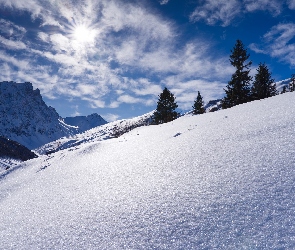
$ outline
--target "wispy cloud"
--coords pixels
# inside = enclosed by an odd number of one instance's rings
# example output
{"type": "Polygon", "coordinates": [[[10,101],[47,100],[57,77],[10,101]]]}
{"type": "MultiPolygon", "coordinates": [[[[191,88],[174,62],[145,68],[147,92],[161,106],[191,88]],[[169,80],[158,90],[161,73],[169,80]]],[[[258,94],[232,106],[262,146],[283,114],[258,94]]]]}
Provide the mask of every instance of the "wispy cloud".
{"type": "Polygon", "coordinates": [[[213,25],[221,23],[221,26],[228,26],[235,17],[240,13],[241,9],[241,5],[239,1],[235,0],[222,1],[208,0],[203,0],[201,5],[197,7],[194,11],[190,16],[191,21],[195,21],[194,22],[198,21],[203,20],[210,25],[213,25]]]}
{"type": "Polygon", "coordinates": [[[20,41],[16,41],[8,39],[6,39],[0,35],[0,43],[5,47],[8,49],[19,50],[26,49],[26,45],[22,42],[20,41]]]}
{"type": "Polygon", "coordinates": [[[16,25],[13,23],[9,21],[2,19],[0,19],[0,34],[5,37],[8,38],[18,39],[22,38],[25,33],[26,33],[26,29],[23,27],[16,25]]]}
{"type": "Polygon", "coordinates": [[[294,10],[295,8],[295,0],[288,0],[287,2],[289,9],[290,9],[294,10]]]}
{"type": "Polygon", "coordinates": [[[160,4],[163,5],[167,4],[169,1],[170,0],[160,0],[160,4]]]}
{"type": "MultiPolygon", "coordinates": [[[[245,13],[249,12],[262,11],[267,11],[274,16],[281,14],[285,3],[285,1],[275,0],[234,0],[222,1],[206,0],[202,0],[195,10],[190,14],[190,20],[194,22],[203,21],[210,25],[217,25],[226,26],[231,25],[235,18],[239,17],[245,13]]],[[[288,0],[286,5],[291,9],[295,8],[295,0],[288,0]]]]}
{"type": "Polygon", "coordinates": [[[282,24],[279,24],[275,26],[268,32],[263,36],[263,42],[260,46],[264,49],[259,49],[259,45],[252,44],[250,48],[258,53],[266,53],[273,57],[278,58],[278,59],[287,63],[294,67],[295,65],[295,45],[294,41],[295,35],[295,23],[286,23],[282,24]]]}
{"type": "Polygon", "coordinates": [[[269,11],[271,13],[275,16],[279,15],[281,13],[283,6],[283,1],[277,0],[244,0],[245,11],[248,12],[253,12],[259,10],[265,11],[269,11]]]}

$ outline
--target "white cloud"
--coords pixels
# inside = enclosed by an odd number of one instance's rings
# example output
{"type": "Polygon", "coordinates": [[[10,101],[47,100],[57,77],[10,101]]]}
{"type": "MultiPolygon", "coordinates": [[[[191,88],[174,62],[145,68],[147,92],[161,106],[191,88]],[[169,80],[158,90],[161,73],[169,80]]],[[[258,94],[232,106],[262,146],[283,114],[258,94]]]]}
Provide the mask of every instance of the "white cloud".
{"type": "MultiPolygon", "coordinates": [[[[285,1],[275,0],[222,0],[218,1],[212,0],[201,0],[199,5],[196,8],[190,15],[190,20],[194,22],[201,21],[205,21],[209,25],[216,25],[227,26],[231,24],[233,20],[244,13],[258,11],[267,11],[276,16],[282,13],[284,4],[285,1]]],[[[295,0],[288,0],[287,2],[289,9],[295,9],[295,0]]]]}
{"type": "Polygon", "coordinates": [[[295,0],[288,0],[287,2],[289,9],[290,9],[294,10],[295,8],[295,0]]]}
{"type": "MultiPolygon", "coordinates": [[[[52,45],[52,49],[57,52],[61,52],[63,51],[68,52],[71,48],[70,40],[68,38],[61,34],[52,34],[54,35],[50,35],[50,38],[49,36],[52,45]]],[[[46,40],[46,37],[45,38],[46,40]]]]}
{"type": "Polygon", "coordinates": [[[211,25],[215,25],[221,22],[221,26],[228,26],[235,17],[240,13],[241,9],[241,4],[236,0],[219,1],[213,0],[203,0],[202,5],[198,6],[190,16],[191,21],[197,22],[196,21],[204,20],[207,24],[211,25]]]}
{"type": "Polygon", "coordinates": [[[25,28],[15,24],[9,21],[2,19],[0,19],[0,35],[2,32],[2,35],[7,36],[10,38],[18,39],[24,37],[22,36],[26,33],[26,29],[25,28]]]}
{"type": "MultiPolygon", "coordinates": [[[[291,66],[295,66],[295,45],[294,41],[295,35],[295,23],[286,23],[284,24],[279,24],[271,28],[272,29],[263,36],[263,44],[260,46],[264,46],[262,51],[268,54],[273,57],[277,58],[291,65],[291,66]]],[[[256,50],[254,49],[258,47],[254,43],[250,48],[256,50]]],[[[260,49],[255,51],[259,54],[260,49]]]]}
{"type": "Polygon", "coordinates": [[[130,95],[124,94],[126,95],[119,96],[118,101],[122,103],[134,104],[137,103],[143,103],[144,101],[143,99],[134,97],[130,95]]]}
{"type": "Polygon", "coordinates": [[[250,49],[256,53],[266,54],[268,53],[264,50],[258,47],[258,45],[254,43],[251,43],[249,46],[250,49]]]}
{"type": "Polygon", "coordinates": [[[44,32],[38,32],[38,36],[40,39],[42,41],[47,43],[50,42],[50,38],[49,34],[48,34],[44,32]]]}
{"type": "Polygon", "coordinates": [[[0,50],[0,60],[2,60],[2,61],[10,64],[14,66],[18,67],[19,70],[26,69],[31,67],[29,61],[25,60],[20,60],[13,57],[7,54],[3,51],[0,50]]]}
{"type": "Polygon", "coordinates": [[[160,4],[163,5],[167,4],[169,1],[170,0],[160,0],[160,4]]]}
{"type": "Polygon", "coordinates": [[[280,14],[282,10],[283,4],[283,2],[279,0],[244,0],[244,5],[247,12],[251,12],[259,10],[268,11],[272,13],[272,14],[276,16],[280,14]]]}
{"type": "Polygon", "coordinates": [[[103,117],[106,121],[110,122],[118,120],[118,119],[120,116],[116,114],[113,114],[109,113],[103,116],[103,117]]]}
{"type": "Polygon", "coordinates": [[[160,86],[156,84],[143,83],[141,87],[134,89],[131,90],[137,95],[140,96],[152,95],[157,96],[162,90],[161,86],[160,86]]]}
{"type": "Polygon", "coordinates": [[[39,4],[39,1],[35,0],[28,0],[24,1],[14,0],[0,0],[0,6],[1,4],[4,6],[8,8],[14,8],[20,10],[27,11],[32,14],[32,17],[35,18],[40,15],[41,12],[43,8],[42,5],[39,4]]]}
{"type": "Polygon", "coordinates": [[[90,107],[93,108],[105,108],[105,102],[101,100],[96,100],[92,98],[87,98],[83,97],[82,99],[88,101],[90,103],[90,107]]]}
{"type": "Polygon", "coordinates": [[[23,42],[19,41],[10,40],[6,39],[0,35],[0,46],[1,44],[5,47],[9,49],[18,50],[26,49],[27,47],[23,42]]]}

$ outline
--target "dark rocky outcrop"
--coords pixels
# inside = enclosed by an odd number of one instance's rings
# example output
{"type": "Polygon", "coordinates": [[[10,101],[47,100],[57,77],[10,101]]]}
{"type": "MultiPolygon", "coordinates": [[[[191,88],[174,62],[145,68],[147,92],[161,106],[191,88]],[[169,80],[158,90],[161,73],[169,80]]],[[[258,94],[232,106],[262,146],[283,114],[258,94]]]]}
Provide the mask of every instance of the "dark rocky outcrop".
{"type": "Polygon", "coordinates": [[[16,159],[23,161],[24,161],[38,157],[35,153],[29,150],[29,149],[15,141],[0,136],[0,157],[6,157],[16,159]]]}

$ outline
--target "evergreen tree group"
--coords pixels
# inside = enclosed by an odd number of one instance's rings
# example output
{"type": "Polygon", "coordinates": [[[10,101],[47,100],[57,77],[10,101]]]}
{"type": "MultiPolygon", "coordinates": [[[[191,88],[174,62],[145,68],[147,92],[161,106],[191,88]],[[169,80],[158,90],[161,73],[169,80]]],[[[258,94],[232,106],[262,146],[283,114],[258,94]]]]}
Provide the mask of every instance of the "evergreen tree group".
{"type": "Polygon", "coordinates": [[[160,124],[169,122],[176,119],[177,118],[179,114],[175,111],[178,106],[175,100],[176,99],[172,93],[165,87],[163,91],[159,96],[159,99],[158,99],[156,111],[154,113],[154,123],[156,124],[160,124]]]}
{"type": "MultiPolygon", "coordinates": [[[[225,91],[225,95],[221,102],[221,107],[224,109],[228,108],[254,100],[257,100],[274,96],[278,94],[274,80],[271,76],[271,73],[265,63],[260,63],[257,69],[257,72],[254,77],[254,81],[252,83],[252,77],[250,74],[250,67],[253,63],[249,59],[250,55],[248,53],[241,40],[237,40],[235,46],[231,51],[230,60],[231,65],[235,67],[235,71],[232,75],[231,79],[224,90],[225,91]]],[[[160,124],[169,122],[177,118],[180,115],[175,111],[178,106],[175,100],[176,99],[172,93],[165,87],[163,91],[159,96],[156,110],[154,114],[153,124],[160,124]]],[[[192,107],[193,109],[193,114],[203,114],[205,111],[203,99],[199,91],[192,107]]],[[[295,74],[293,74],[288,87],[284,85],[282,93],[295,91],[295,74]]]]}
{"type": "MultiPolygon", "coordinates": [[[[252,86],[251,85],[252,78],[250,75],[250,67],[252,63],[249,59],[250,56],[244,46],[241,40],[237,40],[235,45],[230,56],[230,62],[236,69],[235,73],[232,75],[231,79],[228,83],[225,90],[225,96],[222,100],[222,108],[225,109],[254,100],[257,100],[273,96],[278,94],[274,81],[271,77],[271,74],[265,63],[260,63],[252,86]]],[[[293,85],[289,89],[295,89],[295,76],[294,78],[293,85]]],[[[286,92],[286,88],[283,89],[283,93],[286,92]]]]}

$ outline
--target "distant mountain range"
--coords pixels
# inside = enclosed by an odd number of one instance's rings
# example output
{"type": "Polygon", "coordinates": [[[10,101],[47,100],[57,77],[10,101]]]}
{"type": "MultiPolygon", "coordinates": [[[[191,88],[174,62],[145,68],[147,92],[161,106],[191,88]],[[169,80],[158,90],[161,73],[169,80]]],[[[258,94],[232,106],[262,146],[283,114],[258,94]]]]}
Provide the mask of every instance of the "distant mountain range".
{"type": "Polygon", "coordinates": [[[21,144],[30,149],[36,148],[47,143],[58,139],[65,136],[72,136],[78,133],[83,132],[88,129],[107,123],[102,117],[97,114],[93,114],[89,116],[69,117],[64,119],[57,113],[55,109],[45,104],[38,88],[34,90],[32,84],[28,82],[25,83],[5,82],[0,82],[0,136],[16,141],[21,144]]]}

